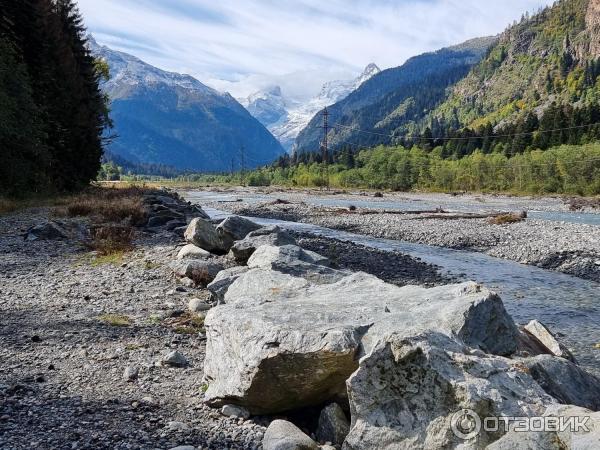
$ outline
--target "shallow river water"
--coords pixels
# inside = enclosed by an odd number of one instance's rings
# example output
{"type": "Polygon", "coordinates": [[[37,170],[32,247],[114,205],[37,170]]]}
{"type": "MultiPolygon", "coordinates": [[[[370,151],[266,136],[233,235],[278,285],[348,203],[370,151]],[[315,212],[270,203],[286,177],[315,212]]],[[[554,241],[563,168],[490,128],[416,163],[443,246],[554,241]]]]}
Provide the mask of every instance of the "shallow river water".
{"type": "MultiPolygon", "coordinates": [[[[375,238],[306,224],[269,219],[251,218],[260,224],[276,224],[285,228],[348,241],[384,250],[396,250],[440,267],[445,272],[465,280],[474,280],[499,293],[507,309],[517,323],[525,323],[533,319],[537,319],[549,326],[572,350],[580,363],[600,376],[600,349],[594,348],[600,341],[600,284],[571,276],[489,256],[481,253],[457,250],[393,240],[375,238]]],[[[200,204],[218,200],[214,194],[209,192],[185,192],[185,196],[190,201],[200,204]]],[[[203,208],[214,218],[226,217],[228,213],[209,208],[203,208]]],[[[327,199],[332,206],[344,206],[344,202],[327,199]]],[[[385,208],[394,207],[386,204],[385,208]]],[[[347,202],[360,206],[355,202],[347,202]]]]}

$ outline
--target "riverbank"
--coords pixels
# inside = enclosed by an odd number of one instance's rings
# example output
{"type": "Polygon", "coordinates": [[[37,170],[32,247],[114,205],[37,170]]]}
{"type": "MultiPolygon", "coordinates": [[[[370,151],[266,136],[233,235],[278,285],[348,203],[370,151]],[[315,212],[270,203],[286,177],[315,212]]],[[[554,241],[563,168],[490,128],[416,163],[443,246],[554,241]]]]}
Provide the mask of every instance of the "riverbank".
{"type": "MultiPolygon", "coordinates": [[[[203,377],[206,349],[203,325],[189,310],[189,304],[211,306],[211,293],[203,287],[184,284],[173,275],[170,265],[184,244],[183,237],[168,228],[136,228],[132,249],[103,256],[91,250],[79,236],[70,235],[64,238],[25,240],[24,236],[31,227],[56,219],[65,230],[81,232],[91,225],[88,217],[58,218],[55,210],[46,207],[21,210],[0,217],[0,356],[3,363],[0,369],[0,447],[15,450],[31,448],[139,449],[158,448],[168,449],[183,445],[205,448],[258,449],[271,418],[258,416],[248,420],[224,415],[203,403],[203,377]],[[188,361],[184,367],[164,365],[164,358],[175,350],[188,361]]],[[[329,239],[297,234],[298,243],[307,249],[322,251],[339,268],[369,272],[397,285],[418,284],[429,286],[444,284],[453,281],[439,274],[435,267],[398,253],[383,252],[329,239]]]]}
{"type": "Polygon", "coordinates": [[[564,273],[590,280],[600,282],[600,227],[582,223],[528,218],[520,222],[501,225],[492,224],[487,218],[449,218],[452,212],[477,211],[483,212],[500,211],[541,211],[564,214],[570,212],[571,205],[562,198],[548,198],[430,194],[385,194],[381,198],[363,193],[322,193],[241,188],[212,190],[208,195],[203,194],[204,200],[212,200],[209,206],[234,213],[251,216],[309,223],[330,228],[377,237],[450,248],[483,252],[489,255],[564,273]],[[435,204],[450,214],[398,214],[399,211],[413,212],[417,209],[428,210],[435,204]],[[401,209],[389,210],[399,204],[401,209]]]}

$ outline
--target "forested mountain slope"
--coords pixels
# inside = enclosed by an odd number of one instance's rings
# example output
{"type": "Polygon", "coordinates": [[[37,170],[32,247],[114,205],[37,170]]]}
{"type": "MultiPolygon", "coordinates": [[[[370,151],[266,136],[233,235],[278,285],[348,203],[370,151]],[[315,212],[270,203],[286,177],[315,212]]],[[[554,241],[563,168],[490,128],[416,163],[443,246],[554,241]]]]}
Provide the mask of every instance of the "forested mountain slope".
{"type": "Polygon", "coordinates": [[[432,115],[455,125],[474,127],[489,123],[496,125],[516,120],[527,112],[540,113],[552,103],[580,105],[598,101],[600,91],[596,83],[596,77],[598,73],[597,59],[600,54],[600,35],[597,30],[600,19],[600,0],[561,0],[551,8],[547,8],[531,18],[524,16],[521,22],[511,27],[501,35],[499,41],[490,51],[484,60],[453,88],[449,97],[432,115]]]}
{"type": "MultiPolygon", "coordinates": [[[[383,71],[362,84],[358,89],[339,102],[328,108],[330,115],[330,121],[334,126],[329,137],[333,149],[339,148],[345,145],[366,146],[382,143],[390,143],[391,140],[374,134],[361,133],[352,129],[371,131],[380,134],[392,134],[400,136],[414,129],[412,124],[420,120],[432,109],[439,105],[446,97],[447,88],[465,76],[474,64],[479,62],[495,38],[488,37],[469,41],[457,46],[443,49],[433,53],[428,53],[411,58],[403,66],[383,71]]],[[[322,132],[322,118],[319,112],[298,137],[296,143],[299,152],[318,150],[322,132]]]]}

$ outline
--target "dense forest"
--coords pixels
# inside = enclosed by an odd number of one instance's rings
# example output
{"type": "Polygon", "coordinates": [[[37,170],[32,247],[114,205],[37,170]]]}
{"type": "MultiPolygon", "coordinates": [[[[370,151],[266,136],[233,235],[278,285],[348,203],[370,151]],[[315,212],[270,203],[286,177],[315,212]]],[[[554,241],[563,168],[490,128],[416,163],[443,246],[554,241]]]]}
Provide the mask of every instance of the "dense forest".
{"type": "Polygon", "coordinates": [[[83,21],[73,0],[0,0],[0,194],[16,196],[32,193],[42,193],[76,190],[96,178],[100,166],[103,130],[110,124],[106,99],[99,89],[99,80],[106,75],[106,67],[96,62],[87,49],[83,21]]]}
{"type": "Polygon", "coordinates": [[[254,186],[279,185],[310,187],[325,187],[328,181],[331,187],[385,189],[401,191],[417,190],[450,192],[463,191],[488,192],[510,192],[520,194],[547,194],[551,193],[592,196],[600,194],[600,144],[564,145],[543,150],[533,150],[510,156],[502,152],[483,153],[481,149],[461,158],[444,158],[442,146],[427,151],[416,146],[410,148],[381,146],[356,152],[347,147],[335,153],[327,168],[322,162],[319,154],[307,154],[282,158],[274,165],[247,173],[241,178],[237,175],[185,177],[185,181],[222,182],[243,182],[254,186]]]}

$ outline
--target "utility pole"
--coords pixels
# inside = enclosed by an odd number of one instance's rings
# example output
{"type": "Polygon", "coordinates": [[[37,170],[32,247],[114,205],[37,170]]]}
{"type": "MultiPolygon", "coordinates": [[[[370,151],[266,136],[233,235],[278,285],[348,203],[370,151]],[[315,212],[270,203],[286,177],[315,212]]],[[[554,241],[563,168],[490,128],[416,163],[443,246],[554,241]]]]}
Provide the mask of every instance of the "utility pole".
{"type": "Polygon", "coordinates": [[[240,181],[241,179],[241,184],[244,185],[245,164],[245,149],[243,144],[240,149],[240,156],[241,170],[240,181]]]}
{"type": "Polygon", "coordinates": [[[323,122],[324,136],[322,144],[322,158],[324,166],[324,170],[325,172],[324,177],[326,182],[327,190],[329,190],[330,184],[329,176],[328,157],[328,135],[329,127],[328,122],[329,112],[326,106],[322,114],[323,116],[323,122]]]}

